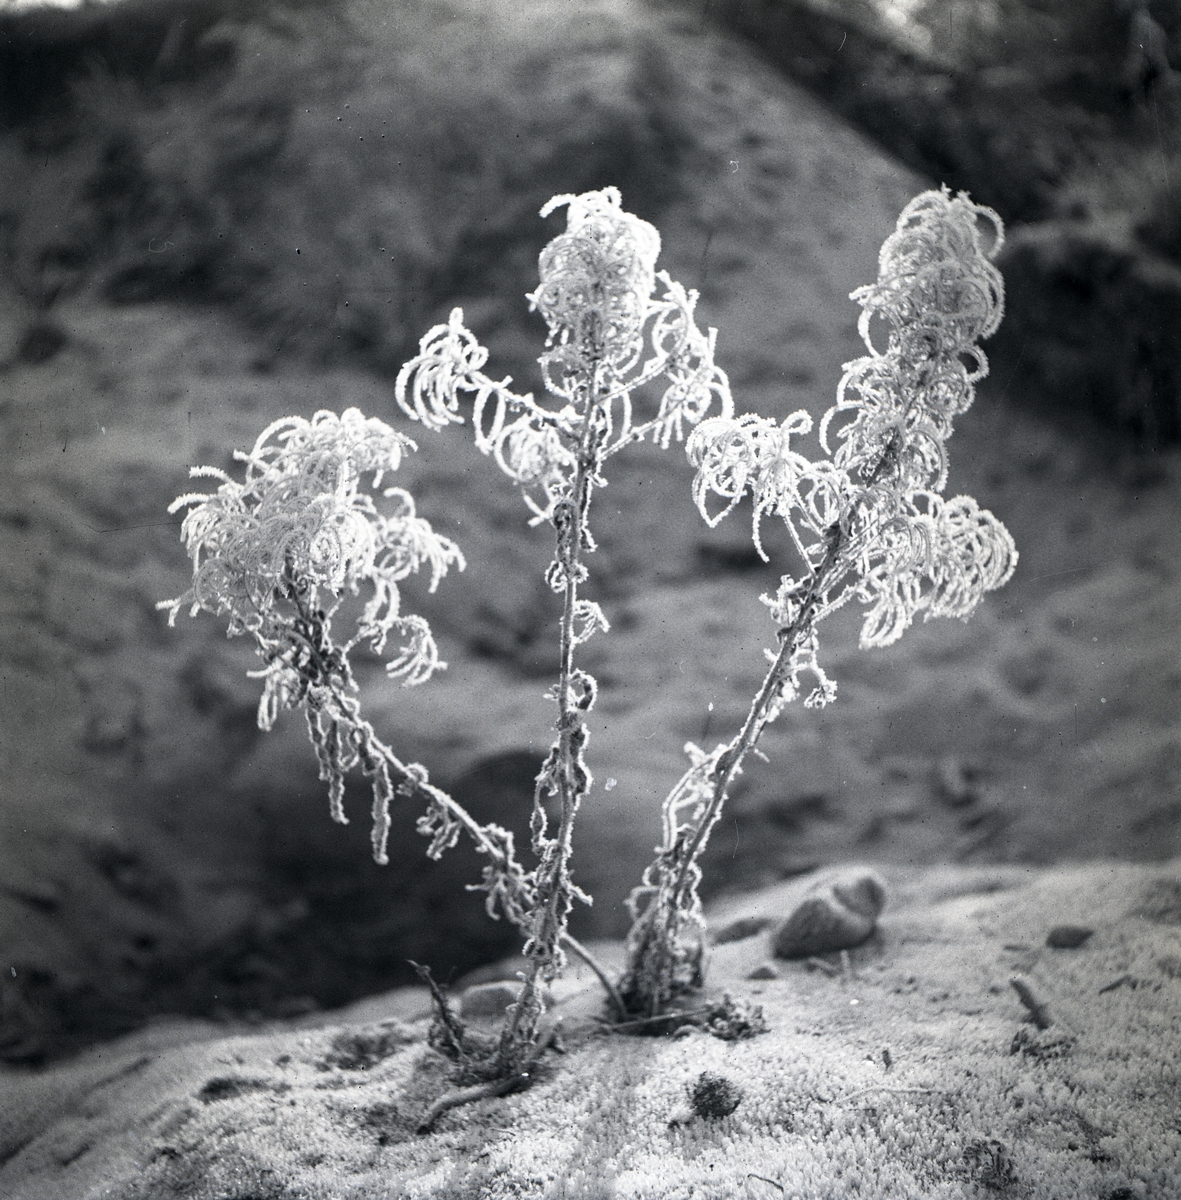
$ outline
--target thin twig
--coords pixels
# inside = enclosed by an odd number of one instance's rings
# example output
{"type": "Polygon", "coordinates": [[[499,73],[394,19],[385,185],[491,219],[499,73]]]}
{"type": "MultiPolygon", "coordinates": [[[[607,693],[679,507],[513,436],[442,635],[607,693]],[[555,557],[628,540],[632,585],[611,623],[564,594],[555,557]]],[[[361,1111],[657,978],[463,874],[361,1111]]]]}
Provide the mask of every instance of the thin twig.
{"type": "Polygon", "coordinates": [[[476,1085],[456,1090],[441,1097],[431,1105],[416,1129],[417,1134],[428,1133],[440,1116],[453,1108],[486,1098],[504,1095],[527,1087],[532,1081],[532,1072],[545,1050],[553,1044],[558,1033],[559,1025],[556,1021],[539,1038],[519,1068],[508,1075],[476,1085]]]}
{"type": "Polygon", "coordinates": [[[614,1031],[636,1028],[661,1022],[706,1015],[711,1011],[708,1007],[699,1009],[667,1013],[616,1023],[609,1027],[614,1031]]]}
{"type": "Polygon", "coordinates": [[[904,1095],[912,1094],[919,1095],[945,1094],[946,1089],[923,1088],[900,1088],[883,1085],[870,1085],[838,1098],[835,1102],[844,1103],[870,1092],[881,1091],[891,1094],[904,1095]]]}
{"type": "Polygon", "coordinates": [[[446,1034],[448,1043],[457,1059],[464,1053],[463,1039],[463,1026],[456,1021],[445,996],[433,978],[430,968],[408,959],[407,961],[415,970],[418,976],[429,988],[437,1017],[446,1034]]]}
{"type": "Polygon", "coordinates": [[[625,1018],[627,1013],[624,1003],[617,989],[590,951],[566,931],[563,935],[563,942],[588,965],[598,978],[609,998],[619,1018],[625,1018]]]}
{"type": "Polygon", "coordinates": [[[1018,976],[1014,976],[1009,981],[1024,1007],[1026,1008],[1037,1027],[1042,1030],[1049,1029],[1054,1023],[1047,1005],[1037,997],[1026,980],[1018,976]]]}

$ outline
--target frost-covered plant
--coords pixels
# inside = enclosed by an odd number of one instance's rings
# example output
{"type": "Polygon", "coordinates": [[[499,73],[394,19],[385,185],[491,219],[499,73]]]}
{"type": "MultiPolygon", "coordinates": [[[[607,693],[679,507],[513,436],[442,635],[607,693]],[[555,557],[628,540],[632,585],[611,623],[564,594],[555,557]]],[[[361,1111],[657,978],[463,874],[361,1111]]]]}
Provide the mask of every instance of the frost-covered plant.
{"type": "Polygon", "coordinates": [[[228,636],[249,635],[265,665],[255,675],[265,681],[258,711],[258,726],[269,731],[281,710],[302,706],[329,795],[332,819],[346,824],[343,802],[346,773],[358,766],[370,780],[373,794],[372,850],[378,863],[386,863],[390,805],[397,790],[412,790],[427,783],[423,769],[401,763],[361,716],[348,654],[363,641],[381,655],[391,634],[402,643],[386,665],[387,673],[407,686],[419,685],[444,666],[425,618],[401,612],[400,582],[426,566],[432,593],[451,566],[465,566],[459,548],[416,515],[413,497],[401,487],[379,488],[385,475],[397,470],[405,453],[416,448],[412,440],[354,408],[341,414],[319,411],[310,421],[296,417],[281,419],[264,430],[249,453],[235,451],[235,459],[246,465],[241,484],[217,467],[192,467],[191,476],[218,479],[216,492],[182,494],[168,510],[188,509],[180,532],[193,564],[193,583],[184,594],[157,606],[169,610],[170,625],[183,608],[228,616],[228,636]],[[331,624],[346,595],[368,594],[352,637],[338,645],[331,624]]]}
{"type": "Polygon", "coordinates": [[[702,335],[693,318],[696,295],[654,268],[661,240],[652,225],[622,210],[617,188],[602,191],[554,197],[540,212],[543,217],[565,206],[568,227],[543,249],[539,262],[540,285],[528,299],[547,321],[548,339],[540,363],[549,403],[511,391],[509,377],[497,382],[483,372],[488,353],[464,326],[460,308],[422,337],[419,354],[402,368],[396,384],[397,401],[409,416],[436,430],[465,421],[460,401],[470,399],[476,444],[520,487],[534,524],[548,523],[555,531],[555,553],[545,575],[551,589],[562,596],[559,679],[547,695],[557,705],[556,737],[537,779],[530,831],[538,865],[528,876],[535,904],[527,925],[525,984],[502,1035],[505,1047],[531,1044],[542,1007],[540,987],[562,969],[567,917],[575,900],[591,901],[573,882],[569,867],[574,819],[593,782],[584,754],[588,739],[586,719],[597,698],[595,678],[575,663],[576,647],[609,625],[598,604],[580,597],[579,588],[588,576],[583,557],[596,548],[589,526],[591,502],[607,460],[628,445],[650,437],[665,449],[716,408],[724,419],[733,415],[727,377],[713,362],[714,331],[702,335]],[[633,397],[637,390],[658,380],[664,386],[654,411],[644,417],[633,397]],[[561,804],[558,830],[550,835],[544,800],[557,795],[561,804]]]}
{"type": "MultiPolygon", "coordinates": [[[[733,413],[725,375],[713,364],[713,333],[703,335],[692,320],[696,296],[654,269],[660,240],[653,226],[621,210],[618,190],[554,198],[542,213],[568,208],[568,228],[543,250],[539,288],[529,299],[548,321],[549,337],[539,364],[551,401],[544,405],[483,374],[487,354],[454,311],[448,323],[430,330],[397,379],[396,399],[407,414],[436,430],[464,421],[459,400],[471,398],[476,442],[520,487],[536,524],[549,523],[557,545],[545,578],[562,599],[559,678],[549,694],[557,707],[556,738],[537,780],[530,834],[538,865],[528,871],[518,862],[512,834],[497,825],[479,825],[452,797],[430,784],[425,767],[403,763],[362,716],[348,654],[362,640],[380,652],[391,633],[404,642],[386,669],[408,686],[423,682],[442,665],[425,619],[401,613],[398,582],[427,565],[433,590],[450,566],[464,567],[459,549],[416,515],[412,498],[403,488],[377,489],[414,442],[358,410],[282,420],[263,432],[250,454],[235,453],[246,465],[244,483],[213,467],[192,472],[220,480],[216,492],[181,495],[170,511],[189,508],[181,529],[195,572],[190,591],[160,607],[229,616],[229,635],[250,634],[264,662],[259,724],[269,729],[281,709],[303,706],[336,821],[344,821],[344,777],[358,767],[372,782],[374,856],[383,863],[394,797],[426,801],[417,830],[430,838],[429,855],[438,859],[465,831],[488,860],[481,884],[490,916],[506,916],[525,934],[523,988],[496,1043],[455,1033],[441,1041],[453,1051],[459,1079],[490,1095],[526,1076],[541,1047],[542,987],[564,967],[563,945],[585,957],[618,1003],[612,984],[565,927],[574,900],[591,901],[573,882],[569,867],[574,818],[592,783],[584,755],[596,681],[575,664],[575,649],[608,623],[598,605],[578,595],[587,574],[582,557],[595,548],[587,517],[606,459],[629,444],[650,437],[666,448],[711,411],[733,413]],[[331,624],[346,594],[369,593],[352,639],[335,643],[331,624]],[[660,380],[664,389],[654,411],[642,420],[632,399],[636,389],[660,380]],[[543,800],[556,794],[562,806],[558,829],[551,837],[543,800]]],[[[455,1023],[441,1003],[436,1014],[443,1034],[455,1023]]],[[[434,1108],[443,1112],[456,1098],[443,1097],[434,1108]]]]}
{"type": "MultiPolygon", "coordinates": [[[[733,780],[764,729],[812,677],[807,706],[831,702],[836,690],[818,662],[817,623],[850,599],[864,604],[863,647],[895,642],[917,615],[967,617],[983,594],[1009,579],[1018,557],[1005,527],[967,496],[945,500],[946,440],[988,365],[976,342],[995,331],[1003,306],[1002,280],[991,262],[1003,234],[997,214],[946,192],[927,192],[909,204],[882,250],[878,283],[856,291],[869,355],[849,364],[818,434],[826,458],[810,461],[791,442],[811,432],[811,417],[800,411],[779,422],[754,414],[735,415],[726,376],[714,363],[715,330],[702,334],[693,319],[697,296],[654,268],[661,242],[654,227],[623,210],[617,189],[551,199],[541,215],[566,207],[567,228],[541,251],[539,288],[528,298],[549,326],[540,369],[548,396],[544,403],[484,374],[488,356],[457,310],[426,334],[396,380],[395,398],[405,414],[436,431],[465,421],[469,401],[476,444],[520,488],[534,525],[552,526],[556,548],[545,578],[562,600],[559,675],[548,695],[556,706],[555,739],[537,778],[531,822],[532,870],[519,864],[510,831],[478,823],[416,764],[403,764],[361,715],[348,655],[363,640],[380,653],[392,635],[400,644],[386,669],[410,687],[443,667],[424,618],[401,613],[400,581],[426,566],[432,592],[448,569],[465,565],[457,547],[418,516],[408,491],[379,486],[414,442],[355,409],[275,422],[246,455],[243,483],[212,467],[192,472],[219,480],[216,491],[180,496],[170,511],[188,508],[181,531],[194,565],[191,589],[160,607],[229,616],[229,635],[250,635],[263,662],[259,724],[269,729],[283,708],[303,707],[336,820],[343,821],[344,776],[358,767],[373,786],[373,854],[383,863],[394,797],[426,802],[417,824],[436,860],[466,832],[487,860],[481,884],[490,917],[507,916],[525,935],[523,986],[497,1038],[467,1034],[436,988],[436,1043],[457,1063],[456,1079],[470,1086],[436,1101],[423,1125],[458,1103],[525,1085],[547,1040],[542,1031],[544,985],[562,971],[565,946],[588,960],[611,997],[622,1028],[650,1025],[680,993],[702,983],[703,941],[699,861],[733,780]],[[599,605],[579,595],[595,545],[589,526],[592,498],[614,453],[649,437],[663,448],[686,438],[696,505],[711,526],[751,495],[754,545],[765,558],[759,524],[768,515],[784,519],[801,565],[766,602],[778,627],[779,647],[741,731],[709,753],[688,744],[690,766],[664,802],[662,844],[629,902],[633,917],[626,971],[617,989],[566,928],[574,900],[591,901],[572,881],[572,825],[593,781],[584,756],[597,682],[576,661],[577,647],[609,625],[599,605]],[[351,638],[334,642],[331,625],[347,595],[367,594],[351,638]],[[870,326],[876,316],[888,325],[886,349],[874,349],[870,326]],[[551,834],[544,801],[559,798],[558,829],[551,834]],[[978,225],[990,220],[996,234],[986,253],[978,225]]],[[[749,1037],[763,1028],[760,1012],[728,998],[702,1011],[717,1036],[749,1037]]]]}
{"type": "Polygon", "coordinates": [[[900,637],[917,615],[967,618],[985,593],[1006,583],[1016,567],[1017,552],[1005,526],[968,496],[942,497],[947,478],[946,443],[956,416],[968,409],[988,363],[977,342],[995,332],[1003,314],[1003,280],[991,261],[1001,246],[1004,228],[996,212],[944,191],[925,192],[907,204],[880,253],[878,281],[851,294],[863,307],[859,328],[870,354],[846,365],[834,403],[818,427],[820,445],[828,457],[813,462],[791,444],[813,428],[809,414],[798,410],[779,423],[755,414],[704,419],[691,434],[686,449],[696,471],[693,496],[706,523],[716,526],[748,493],[752,500],[754,545],[765,560],[759,524],[766,515],[783,519],[802,567],[784,576],[775,595],[763,597],[777,626],[778,650],[766,652],[770,666],[739,733],[710,752],[686,745],[690,766],[663,803],[663,841],[629,903],[634,922],[628,940],[628,965],[619,990],[628,1009],[656,1014],[678,993],[701,983],[704,926],[698,894],[699,860],[745,757],[784,706],[808,687],[805,706],[822,706],[835,699],[836,687],[818,662],[818,623],[851,599],[867,607],[859,641],[863,649],[888,646],[900,637]],[[875,349],[871,328],[875,317],[886,323],[886,348],[875,349]],[[984,221],[993,226],[987,249],[979,227],[984,221]],[[714,496],[723,506],[711,513],[714,496]]]}
{"type": "Polygon", "coordinates": [[[228,617],[228,636],[250,635],[265,666],[251,674],[264,680],[258,713],[259,727],[269,731],[282,709],[303,708],[335,821],[347,823],[343,804],[346,774],[358,767],[372,788],[372,846],[376,862],[386,864],[391,805],[396,798],[426,803],[417,831],[430,839],[428,855],[437,860],[465,831],[488,861],[481,884],[489,914],[525,927],[535,903],[529,877],[516,860],[513,833],[495,824],[480,825],[450,795],[431,784],[422,764],[402,762],[362,715],[349,653],[362,641],[381,654],[391,634],[402,643],[385,667],[404,686],[416,686],[444,667],[425,618],[401,612],[400,581],[426,567],[432,593],[450,567],[465,567],[460,549],[416,514],[413,497],[403,488],[379,486],[416,444],[381,421],[349,408],[341,416],[322,410],[310,420],[286,417],[265,429],[250,452],[235,451],[235,459],[246,465],[241,484],[217,467],[193,467],[191,475],[219,480],[216,491],[181,495],[168,511],[188,510],[180,529],[194,568],[191,588],[175,599],[161,602],[172,624],[182,609],[228,617]],[[331,625],[347,596],[367,595],[351,638],[337,643],[331,625]]]}

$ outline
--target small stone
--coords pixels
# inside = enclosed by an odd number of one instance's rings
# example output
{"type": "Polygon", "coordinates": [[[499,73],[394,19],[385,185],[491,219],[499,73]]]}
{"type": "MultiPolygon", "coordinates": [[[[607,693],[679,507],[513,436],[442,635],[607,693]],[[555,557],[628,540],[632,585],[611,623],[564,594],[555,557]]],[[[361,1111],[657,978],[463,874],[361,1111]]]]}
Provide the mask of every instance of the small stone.
{"type": "Polygon", "coordinates": [[[1051,948],[1060,949],[1075,949],[1080,947],[1092,936],[1094,931],[1087,927],[1072,925],[1059,925],[1052,928],[1049,932],[1046,939],[1046,945],[1051,948]]]}
{"type": "Polygon", "coordinates": [[[507,1007],[518,1000],[522,984],[503,981],[475,985],[466,989],[462,995],[460,1005],[461,1016],[466,1019],[499,1019],[504,1013],[507,1007]]]}
{"type": "Polygon", "coordinates": [[[772,963],[766,962],[751,971],[746,977],[749,980],[770,980],[780,978],[780,972],[772,963]]]}
{"type": "Polygon", "coordinates": [[[884,884],[876,875],[866,873],[849,881],[834,882],[832,886],[833,895],[848,909],[875,920],[884,907],[886,896],[884,884]]]}
{"type": "Polygon", "coordinates": [[[775,955],[783,958],[797,959],[854,948],[865,942],[874,932],[877,918],[885,904],[886,895],[884,884],[877,876],[869,872],[847,873],[818,881],[775,933],[773,943],[775,955]]]}

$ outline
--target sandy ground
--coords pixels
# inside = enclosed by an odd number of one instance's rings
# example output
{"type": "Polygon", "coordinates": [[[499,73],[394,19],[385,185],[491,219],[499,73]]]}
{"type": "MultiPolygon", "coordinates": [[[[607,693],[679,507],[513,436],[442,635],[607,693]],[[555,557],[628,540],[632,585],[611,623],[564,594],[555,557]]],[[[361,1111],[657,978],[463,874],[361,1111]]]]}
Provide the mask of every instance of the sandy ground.
{"type": "MultiPolygon", "coordinates": [[[[583,967],[556,988],[565,1053],[548,1055],[529,1091],[452,1110],[426,1135],[414,1131],[426,1108],[446,1087],[444,1059],[424,1046],[427,1001],[422,989],[405,989],[323,1018],[250,1030],[163,1023],[45,1074],[2,1073],[7,1102],[0,1120],[0,1195],[17,1200],[266,1197],[334,1198],[466,1197],[817,1198],[846,1194],[898,1197],[1152,1198],[1174,1197],[1181,1186],[1181,1135],[1176,1104],[1181,1048],[1181,861],[1154,867],[1099,863],[1077,868],[884,868],[889,903],[870,942],[848,954],[795,963],[774,959],[770,946],[774,925],[803,893],[805,882],[775,886],[714,910],[710,929],[724,932],[742,917],[771,920],[772,929],[715,946],[710,961],[710,986],[761,1005],[769,1029],[745,1041],[723,1041],[698,1029],[656,1039],[607,1033],[597,1024],[604,1001],[583,967]],[[702,1072],[728,1080],[739,1103],[728,1116],[690,1102],[702,1072]],[[1051,948],[1046,939],[1060,925],[1090,931],[1080,947],[1051,948]],[[1044,1009],[1039,1029],[1009,981],[1018,977],[1044,1009]]],[[[605,962],[618,962],[618,944],[595,946],[605,962]]]]}

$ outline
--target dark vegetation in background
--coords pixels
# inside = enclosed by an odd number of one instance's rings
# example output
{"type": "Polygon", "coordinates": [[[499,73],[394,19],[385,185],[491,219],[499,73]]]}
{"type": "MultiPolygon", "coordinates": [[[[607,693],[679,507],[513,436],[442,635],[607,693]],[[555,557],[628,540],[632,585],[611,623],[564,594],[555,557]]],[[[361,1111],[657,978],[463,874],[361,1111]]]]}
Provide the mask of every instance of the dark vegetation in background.
{"type": "MultiPolygon", "coordinates": [[[[202,3],[181,3],[176,0],[128,0],[116,15],[100,7],[85,7],[79,11],[57,9],[0,14],[0,119],[7,128],[28,121],[30,117],[69,117],[71,81],[100,66],[112,73],[148,84],[191,82],[219,67],[228,67],[223,46],[205,41],[205,35],[220,21],[234,14],[240,19],[256,18],[268,5],[266,0],[206,0],[202,3]]],[[[290,0],[291,7],[297,7],[300,0],[290,0]]]]}
{"type": "Polygon", "coordinates": [[[760,53],[911,167],[1000,211],[1015,237],[1002,263],[1009,293],[1009,315],[988,352],[1006,389],[1078,420],[1120,430],[1141,451],[1181,442],[1181,30],[1181,5],[1175,0],[997,0],[972,4],[933,0],[909,6],[909,29],[889,22],[878,0],[674,0],[673,4],[748,39],[760,53]]]}
{"type": "MultiPolygon", "coordinates": [[[[704,9],[712,21],[750,38],[761,53],[910,166],[998,209],[1009,223],[1030,223],[1060,213],[1064,187],[1072,175],[1092,164],[1115,138],[1143,141],[1145,152],[1153,150],[1155,89],[1166,85],[1151,48],[1139,53],[1132,19],[1136,0],[1005,0],[971,5],[939,0],[909,6],[911,38],[885,18],[874,0],[710,0],[704,9]],[[923,51],[914,46],[917,34],[928,44],[923,51]]],[[[1181,7],[1172,0],[1151,0],[1143,6],[1164,36],[1160,49],[1181,69],[1181,7]]]]}
{"type": "MultiPolygon", "coordinates": [[[[658,44],[629,46],[630,73],[614,89],[589,88],[577,121],[546,95],[596,63],[579,61],[579,20],[550,8],[535,24],[528,44],[436,0],[128,0],[108,9],[0,15],[0,261],[18,290],[47,314],[20,355],[45,357],[61,339],[51,317],[58,298],[91,290],[116,303],[174,299],[230,305],[261,334],[260,370],[279,355],[353,361],[386,375],[396,370],[424,328],[454,300],[465,303],[481,337],[527,318],[522,310],[496,312],[479,297],[526,292],[546,231],[535,221],[536,208],[553,193],[617,184],[637,213],[655,220],[692,158],[693,132],[676,108],[658,44]]],[[[887,21],[880,0],[660,0],[682,18],[745,36],[766,58],[911,166],[998,209],[1016,235],[1005,261],[1011,315],[989,350],[1004,388],[1028,400],[1130,435],[1131,444],[1149,450],[1181,440],[1181,340],[1173,334],[1181,308],[1181,5],[1172,0],[1005,0],[970,5],[932,0],[911,7],[909,31],[887,21]],[[1051,229],[1051,236],[1023,238],[1021,227],[1051,229]]]]}
{"type": "Polygon", "coordinates": [[[60,297],[91,290],[116,303],[176,299],[229,304],[264,337],[260,369],[273,354],[302,354],[323,361],[348,358],[381,372],[396,371],[441,303],[496,291],[525,292],[547,232],[536,220],[537,208],[555,192],[619,184],[635,210],[656,216],[692,136],[661,103],[660,63],[640,47],[637,71],[608,103],[589,95],[577,121],[545,100],[559,64],[536,40],[521,47],[430,0],[300,3],[295,0],[138,0],[81,14],[0,15],[0,73],[5,79],[0,116],[0,257],[22,295],[48,311],[60,297]],[[516,58],[520,88],[509,95],[489,84],[502,73],[504,55],[516,58]]]}

